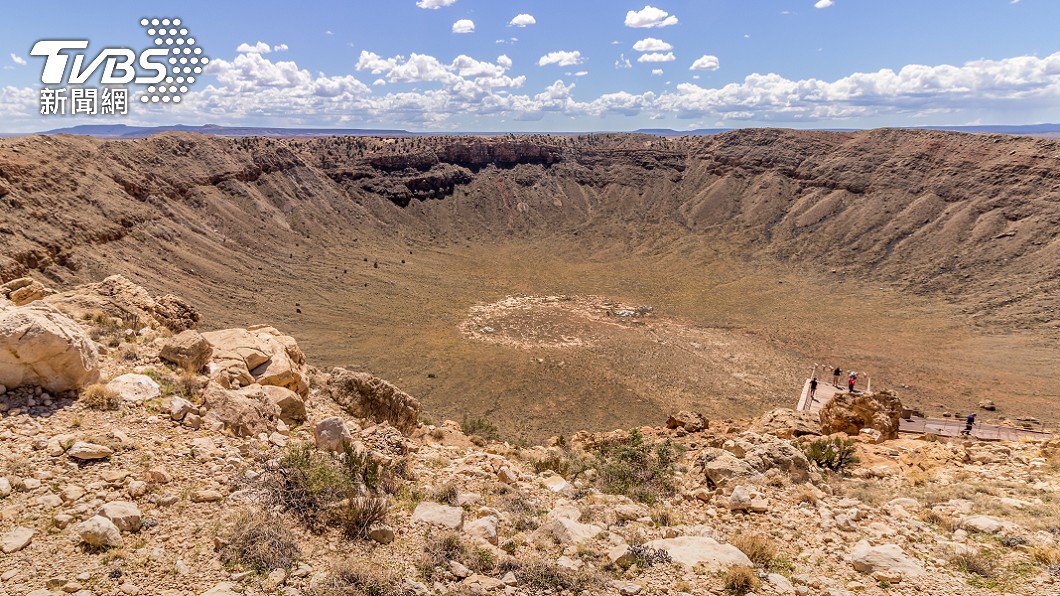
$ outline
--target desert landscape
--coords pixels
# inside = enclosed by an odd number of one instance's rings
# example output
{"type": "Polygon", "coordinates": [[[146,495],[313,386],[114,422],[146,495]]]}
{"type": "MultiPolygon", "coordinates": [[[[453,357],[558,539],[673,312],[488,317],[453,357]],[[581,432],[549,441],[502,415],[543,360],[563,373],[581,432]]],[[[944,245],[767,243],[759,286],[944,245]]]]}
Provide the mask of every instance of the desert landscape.
{"type": "Polygon", "coordinates": [[[637,134],[270,138],[174,133],[127,139],[42,134],[0,140],[0,521],[0,591],[13,594],[322,594],[1060,594],[1060,440],[1050,433],[1060,417],[1060,142],[1032,137],[900,129],[841,132],[747,129],[706,136],[666,137],[637,134]],[[961,421],[974,412],[979,423],[1013,430],[1018,440],[990,441],[933,431],[899,432],[911,416],[961,421]],[[859,372],[859,392],[841,392],[808,410],[795,408],[813,370],[828,384],[832,367],[859,372]]]}

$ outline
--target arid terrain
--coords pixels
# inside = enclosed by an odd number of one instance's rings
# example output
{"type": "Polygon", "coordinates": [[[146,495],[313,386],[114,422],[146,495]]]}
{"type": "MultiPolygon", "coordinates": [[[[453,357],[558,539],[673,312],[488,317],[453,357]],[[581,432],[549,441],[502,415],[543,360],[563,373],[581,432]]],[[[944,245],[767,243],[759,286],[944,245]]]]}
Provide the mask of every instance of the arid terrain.
{"type": "Polygon", "coordinates": [[[901,130],[850,133],[745,130],[708,137],[664,138],[636,135],[286,139],[224,138],[175,133],[134,140],[34,136],[0,141],[0,275],[3,281],[29,275],[58,290],[120,272],[154,292],[182,295],[202,310],[204,330],[266,322],[294,335],[313,362],[373,372],[412,393],[437,419],[489,416],[507,437],[538,441],[556,433],[658,424],[663,413],[688,408],[719,418],[757,415],[770,407],[791,406],[814,363],[854,370],[928,414],[967,413],[982,399],[994,399],[999,411],[980,413],[983,420],[1029,416],[1056,422],[1060,397],[1060,142],[1024,137],[901,130]],[[483,309],[521,299],[534,306],[481,318],[483,309]],[[636,316],[601,314],[603,303],[634,309],[636,316]]]}

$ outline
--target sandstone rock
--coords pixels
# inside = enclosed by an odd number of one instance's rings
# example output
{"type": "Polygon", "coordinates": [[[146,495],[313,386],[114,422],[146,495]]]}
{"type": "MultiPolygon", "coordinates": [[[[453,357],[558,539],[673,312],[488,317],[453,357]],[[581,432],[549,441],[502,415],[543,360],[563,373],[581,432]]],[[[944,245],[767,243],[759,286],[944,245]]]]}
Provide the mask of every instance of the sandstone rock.
{"type": "Polygon", "coordinates": [[[124,544],[118,528],[115,524],[105,517],[97,515],[89,519],[80,523],[76,528],[76,532],[85,543],[95,547],[115,547],[119,548],[124,544]]]}
{"type": "Polygon", "coordinates": [[[205,367],[213,354],[213,346],[199,332],[188,329],[166,340],[161,349],[159,355],[161,359],[172,363],[185,370],[197,373],[205,367]]]}
{"type": "Polygon", "coordinates": [[[885,544],[878,546],[871,546],[867,540],[862,540],[855,545],[850,554],[850,559],[854,568],[861,573],[870,574],[881,572],[892,574],[900,574],[903,579],[911,579],[924,575],[925,571],[920,562],[907,554],[897,544],[885,544]]]}
{"type": "Polygon", "coordinates": [[[8,554],[20,551],[31,543],[34,535],[34,530],[26,527],[17,527],[0,537],[0,549],[3,553],[8,554]]]}
{"type": "Polygon", "coordinates": [[[119,319],[136,328],[157,324],[176,332],[192,328],[198,323],[201,317],[197,311],[181,299],[171,296],[152,297],[146,290],[120,275],[113,275],[98,283],[83,285],[69,291],[46,297],[44,301],[77,320],[90,316],[102,315],[119,319]]]}
{"type": "Polygon", "coordinates": [[[293,391],[284,387],[269,385],[263,388],[267,401],[278,409],[279,413],[279,418],[288,425],[292,425],[306,421],[307,415],[306,405],[303,398],[293,391]]]}
{"type": "Polygon", "coordinates": [[[201,334],[212,346],[214,352],[209,365],[209,376],[223,387],[236,388],[254,383],[285,387],[303,396],[308,394],[307,368],[304,355],[293,338],[282,334],[274,328],[266,326],[257,326],[244,329],[239,328],[208,332],[201,334]]]}
{"type": "Polygon", "coordinates": [[[353,438],[344,421],[338,417],[331,417],[318,422],[314,426],[314,439],[317,448],[322,450],[342,453],[346,447],[353,444],[353,438]]]}
{"type": "Polygon", "coordinates": [[[469,522],[464,525],[464,532],[469,535],[480,538],[494,545],[498,545],[498,529],[499,519],[493,515],[488,515],[469,522]]]}
{"type": "Polygon", "coordinates": [[[118,376],[107,383],[107,388],[118,393],[124,401],[137,403],[156,398],[161,395],[160,385],[151,378],[145,375],[131,373],[118,376]]]}
{"type": "Polygon", "coordinates": [[[979,401],[978,406],[980,408],[987,411],[994,411],[997,409],[996,404],[991,400],[988,399],[979,401]]]}
{"type": "Polygon", "coordinates": [[[871,428],[880,432],[884,441],[897,438],[902,409],[901,403],[893,393],[884,391],[876,393],[838,393],[820,409],[820,418],[822,431],[825,435],[840,432],[856,436],[862,428],[871,428]]]}
{"type": "Polygon", "coordinates": [[[341,368],[335,368],[330,374],[327,387],[332,399],[341,405],[352,415],[359,418],[367,418],[379,422],[384,421],[405,432],[415,427],[418,421],[420,405],[417,400],[386,381],[365,373],[349,371],[341,368]]]}
{"type": "Polygon", "coordinates": [[[77,441],[66,451],[66,455],[75,459],[84,461],[109,458],[113,454],[113,450],[105,446],[81,441],[77,441]]]}
{"type": "Polygon", "coordinates": [[[501,580],[477,574],[472,574],[462,581],[462,586],[472,594],[480,594],[500,590],[506,587],[505,583],[501,580]]]}
{"type": "Polygon", "coordinates": [[[411,521],[424,523],[449,529],[457,530],[461,529],[464,523],[464,509],[457,507],[453,507],[437,503],[427,501],[423,501],[414,510],[411,521]]]}
{"type": "Polygon", "coordinates": [[[168,410],[171,419],[175,421],[182,421],[191,411],[196,409],[194,405],[185,399],[178,397],[172,397],[169,402],[168,410]]]}
{"type": "Polygon", "coordinates": [[[745,554],[732,545],[722,544],[711,538],[703,536],[684,536],[673,538],[661,539],[648,542],[646,546],[650,548],[665,551],[673,561],[689,568],[701,565],[709,572],[719,571],[735,565],[742,565],[751,566],[752,563],[745,554]]]}
{"type": "Polygon", "coordinates": [[[597,537],[604,530],[598,526],[590,524],[585,524],[566,517],[554,517],[541,525],[538,529],[539,534],[551,538],[560,544],[565,545],[579,544],[597,537]]]}
{"type": "Polygon", "coordinates": [[[961,527],[982,533],[991,534],[1000,534],[1005,532],[1011,528],[1012,524],[991,516],[983,515],[972,515],[959,518],[959,524],[961,527]]]}
{"type": "Polygon", "coordinates": [[[216,502],[221,500],[225,497],[220,491],[209,489],[193,491],[190,496],[191,501],[197,503],[201,503],[216,502]]]}
{"type": "Polygon", "coordinates": [[[666,427],[670,429],[681,428],[688,432],[697,432],[708,428],[708,419],[702,414],[697,412],[681,411],[670,416],[666,423],[666,427]]]}
{"type": "Polygon", "coordinates": [[[80,388],[98,380],[99,357],[94,344],[77,323],[47,304],[35,303],[25,306],[0,310],[0,384],[10,388],[26,385],[39,385],[49,391],[63,391],[80,388]]]}
{"type": "Polygon", "coordinates": [[[55,291],[46,287],[40,282],[31,278],[24,277],[12,280],[0,286],[0,296],[7,298],[10,302],[16,306],[22,306],[41,299],[55,293],[55,291]]]}
{"type": "Polygon", "coordinates": [[[785,439],[790,439],[802,436],[821,436],[821,426],[818,416],[810,412],[784,408],[777,408],[759,417],[748,430],[760,434],[769,434],[785,439]]]}
{"type": "Polygon", "coordinates": [[[255,436],[263,433],[268,434],[274,426],[280,410],[264,398],[264,394],[260,386],[252,386],[237,390],[226,389],[217,383],[210,382],[203,393],[203,402],[210,415],[222,422],[227,429],[235,435],[242,437],[255,436]]]}
{"type": "Polygon", "coordinates": [[[628,544],[619,544],[608,551],[607,557],[610,563],[615,566],[624,569],[630,567],[636,560],[636,554],[628,544]]]}
{"type": "Polygon", "coordinates": [[[123,532],[135,532],[140,529],[142,522],[141,512],[134,503],[125,501],[113,501],[103,505],[98,512],[99,515],[108,519],[123,532]]]}

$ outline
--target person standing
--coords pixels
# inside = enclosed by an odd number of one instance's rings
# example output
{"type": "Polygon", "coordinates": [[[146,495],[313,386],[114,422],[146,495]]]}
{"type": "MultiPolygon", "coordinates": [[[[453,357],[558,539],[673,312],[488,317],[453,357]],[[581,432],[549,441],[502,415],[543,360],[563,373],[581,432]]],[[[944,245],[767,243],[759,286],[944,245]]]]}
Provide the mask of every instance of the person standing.
{"type": "Polygon", "coordinates": [[[818,383],[816,377],[812,377],[810,381],[809,386],[809,392],[810,402],[814,401],[816,391],[818,383]]]}
{"type": "Polygon", "coordinates": [[[970,436],[975,422],[976,414],[972,413],[967,417],[965,427],[961,434],[966,436],[970,436]]]}
{"type": "Polygon", "coordinates": [[[851,370],[848,379],[848,388],[850,393],[855,393],[855,388],[857,377],[857,373],[851,370]]]}
{"type": "Polygon", "coordinates": [[[842,373],[841,368],[836,367],[833,372],[833,383],[834,387],[839,388],[840,377],[842,373]]]}

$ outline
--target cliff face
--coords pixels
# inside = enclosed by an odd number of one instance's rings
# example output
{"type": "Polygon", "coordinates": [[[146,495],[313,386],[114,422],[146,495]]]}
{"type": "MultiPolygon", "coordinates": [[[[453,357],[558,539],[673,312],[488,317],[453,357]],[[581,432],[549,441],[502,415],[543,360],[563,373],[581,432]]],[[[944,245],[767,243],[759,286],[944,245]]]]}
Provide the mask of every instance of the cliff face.
{"type": "Polygon", "coordinates": [[[705,138],[665,139],[634,135],[479,137],[443,137],[400,139],[334,138],[304,140],[234,139],[168,133],[142,140],[109,141],[67,136],[0,140],[0,278],[6,280],[35,270],[57,282],[74,280],[107,264],[107,245],[121,240],[154,251],[181,238],[226,258],[248,258],[281,245],[320,246],[398,235],[426,242],[576,234],[587,242],[605,243],[616,234],[647,237],[657,233],[715,235],[747,250],[817,267],[898,282],[917,291],[973,298],[972,312],[1004,310],[1006,320],[1056,327],[1060,285],[1060,143],[1041,139],[928,131],[884,130],[850,133],[745,130],[705,138]]]}

